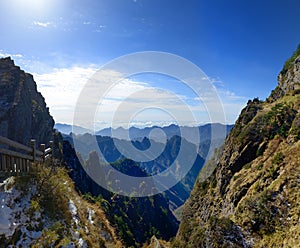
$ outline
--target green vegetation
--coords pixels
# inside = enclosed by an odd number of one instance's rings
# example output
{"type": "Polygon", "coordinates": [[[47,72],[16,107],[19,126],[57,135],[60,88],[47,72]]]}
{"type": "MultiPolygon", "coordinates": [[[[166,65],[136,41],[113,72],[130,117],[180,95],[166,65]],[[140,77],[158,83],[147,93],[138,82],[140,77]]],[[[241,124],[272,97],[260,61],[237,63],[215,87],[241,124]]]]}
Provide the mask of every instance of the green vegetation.
{"type": "Polygon", "coordinates": [[[154,234],[157,237],[163,237],[160,230],[164,227],[169,229],[167,222],[169,212],[168,211],[167,206],[160,206],[157,203],[157,197],[147,197],[143,198],[129,197],[125,197],[111,194],[110,201],[105,200],[101,194],[94,198],[89,192],[82,197],[92,203],[100,205],[105,211],[111,223],[116,227],[118,235],[128,247],[139,247],[140,245],[136,238],[137,233],[141,237],[143,237],[143,242],[150,239],[154,234]],[[150,204],[157,205],[157,207],[153,206],[151,211],[155,212],[157,215],[155,220],[149,218],[152,213],[148,209],[150,204]],[[142,227],[141,231],[136,227],[142,227]]]}
{"type": "Polygon", "coordinates": [[[54,221],[58,221],[64,219],[69,224],[71,220],[71,216],[68,207],[68,203],[69,199],[66,197],[65,192],[68,192],[69,185],[62,183],[68,181],[68,176],[63,168],[57,168],[45,166],[40,166],[38,173],[34,176],[37,183],[39,195],[37,195],[35,201],[43,208],[47,215],[54,221]],[[60,175],[59,177],[56,175],[60,175]]]}
{"type": "Polygon", "coordinates": [[[290,132],[293,137],[295,142],[299,140],[300,140],[300,113],[298,113],[298,114],[295,118],[293,122],[293,124],[290,132]]]}
{"type": "Polygon", "coordinates": [[[255,117],[257,115],[258,111],[262,109],[263,106],[261,101],[257,98],[256,97],[253,101],[249,100],[247,105],[242,111],[237,121],[238,126],[236,124],[232,131],[232,135],[236,137],[239,142],[243,144],[249,140],[249,138],[255,139],[260,134],[256,132],[256,129],[251,122],[255,117]]]}
{"type": "Polygon", "coordinates": [[[272,107],[271,109],[264,117],[264,121],[266,128],[266,130],[269,136],[268,138],[272,139],[273,138],[277,135],[279,135],[285,138],[287,137],[288,133],[289,130],[292,124],[294,118],[296,114],[292,107],[289,104],[285,103],[279,103],[272,107]]]}
{"type": "Polygon", "coordinates": [[[285,63],[281,72],[283,74],[285,74],[292,65],[292,64],[300,54],[300,43],[297,47],[296,51],[293,54],[285,63]]]}
{"type": "Polygon", "coordinates": [[[36,100],[32,99],[32,105],[37,106],[38,104],[36,100]]]}
{"type": "Polygon", "coordinates": [[[263,167],[263,163],[259,163],[256,168],[257,170],[261,170],[263,167]]]}
{"type": "MultiPolygon", "coordinates": [[[[239,125],[233,129],[233,134],[242,145],[245,144],[251,140],[254,141],[261,141],[265,138],[272,139],[278,136],[285,138],[288,136],[290,130],[295,117],[297,113],[294,109],[292,103],[283,102],[275,104],[266,114],[261,114],[256,116],[258,110],[263,106],[256,103],[251,102],[242,112],[240,116],[238,121],[239,125]]],[[[258,149],[255,156],[259,156],[263,154],[263,149],[258,149]]],[[[295,131],[297,134],[298,137],[297,131],[295,131]]]]}
{"type": "Polygon", "coordinates": [[[243,166],[244,169],[250,169],[251,167],[251,162],[248,163],[243,166]]]}
{"type": "Polygon", "coordinates": [[[272,160],[272,165],[279,165],[283,162],[284,158],[284,156],[282,152],[278,152],[280,153],[276,153],[272,160]]]}
{"type": "Polygon", "coordinates": [[[271,208],[272,196],[273,192],[266,190],[253,197],[245,200],[239,205],[237,212],[237,218],[238,222],[252,233],[257,233],[261,235],[264,234],[270,234],[276,231],[275,230],[276,222],[279,216],[276,216],[277,212],[276,208],[271,208]]]}
{"type": "MultiPolygon", "coordinates": [[[[208,221],[206,225],[199,225],[190,221],[183,222],[180,227],[180,232],[184,235],[182,240],[178,240],[178,239],[173,242],[172,247],[178,248],[193,247],[207,247],[207,246],[215,248],[222,247],[230,247],[230,243],[227,243],[226,237],[230,237],[230,235],[236,235],[234,229],[234,223],[227,217],[223,217],[219,218],[211,216],[208,221]],[[209,237],[210,241],[208,243],[207,239],[209,237]]],[[[235,237],[237,239],[239,238],[235,237]]]]}
{"type": "Polygon", "coordinates": [[[199,191],[199,193],[203,196],[207,193],[210,185],[209,180],[204,180],[206,181],[197,184],[196,186],[198,187],[199,191]]]}
{"type": "MultiPolygon", "coordinates": [[[[105,212],[108,219],[116,229],[117,234],[122,240],[126,247],[140,247],[142,243],[149,242],[154,234],[157,238],[161,238],[167,240],[176,234],[178,225],[177,221],[169,209],[168,203],[165,200],[162,195],[157,195],[149,197],[128,197],[112,193],[101,188],[97,189],[98,194],[94,195],[88,191],[82,197],[91,203],[99,205],[105,212]]],[[[128,159],[123,159],[113,163],[110,165],[122,172],[134,176],[144,176],[148,175],[133,161],[128,159]]]]}

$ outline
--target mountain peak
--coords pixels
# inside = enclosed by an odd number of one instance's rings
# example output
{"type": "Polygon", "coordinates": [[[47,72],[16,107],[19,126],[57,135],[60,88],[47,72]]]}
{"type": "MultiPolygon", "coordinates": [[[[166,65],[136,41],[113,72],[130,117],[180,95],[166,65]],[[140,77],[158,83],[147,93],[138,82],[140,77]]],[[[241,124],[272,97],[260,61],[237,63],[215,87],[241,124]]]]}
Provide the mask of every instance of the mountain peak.
{"type": "Polygon", "coordinates": [[[279,74],[277,79],[278,81],[278,86],[272,92],[269,98],[268,99],[269,102],[272,102],[286,95],[292,95],[299,94],[300,92],[300,44],[299,44],[296,50],[293,54],[285,63],[283,67],[283,68],[279,74]]]}
{"type": "Polygon", "coordinates": [[[37,90],[37,86],[31,74],[26,73],[18,67],[10,57],[0,58],[0,135],[4,136],[21,143],[26,144],[32,139],[36,139],[37,143],[46,143],[51,139],[54,121],[46,105],[44,97],[37,90]]]}
{"type": "Polygon", "coordinates": [[[0,69],[1,71],[4,70],[12,69],[16,67],[19,69],[21,68],[16,66],[15,65],[15,64],[14,60],[10,57],[6,57],[4,58],[0,58],[0,69]]]}

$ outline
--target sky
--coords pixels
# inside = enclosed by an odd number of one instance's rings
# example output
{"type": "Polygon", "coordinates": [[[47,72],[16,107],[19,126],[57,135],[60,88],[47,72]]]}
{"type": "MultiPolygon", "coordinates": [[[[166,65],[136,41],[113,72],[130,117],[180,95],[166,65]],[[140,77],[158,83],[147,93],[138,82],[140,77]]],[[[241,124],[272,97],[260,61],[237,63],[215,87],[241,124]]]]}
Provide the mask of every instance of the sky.
{"type": "MultiPolygon", "coordinates": [[[[300,20],[299,16],[300,2],[296,0],[235,1],[229,0],[98,0],[0,0],[0,57],[11,56],[19,66],[27,72],[33,74],[39,90],[43,95],[56,122],[72,124],[75,106],[81,91],[91,77],[104,65],[117,58],[133,53],[147,51],[155,51],[175,54],[191,62],[201,69],[216,89],[224,110],[223,117],[217,118],[220,122],[233,123],[248,100],[257,97],[264,100],[277,85],[276,78],[284,63],[300,42],[300,20]]],[[[198,97],[180,81],[169,76],[150,73],[127,78],[110,91],[105,99],[99,105],[94,121],[97,129],[112,125],[113,116],[120,103],[129,103],[128,97],[135,98],[135,105],[129,104],[117,113],[120,120],[114,125],[125,125],[121,120],[127,118],[132,108],[136,109],[134,116],[130,116],[130,126],[166,125],[179,121],[186,121],[185,125],[194,125],[210,122],[209,113],[205,113],[205,107],[198,97]],[[180,101],[172,101],[173,96],[179,96],[194,114],[195,122],[188,122],[180,101]],[[161,107],[157,110],[147,108],[141,109],[145,102],[160,103],[159,107],[170,105],[179,111],[170,114],[168,108],[161,107]],[[149,94],[131,95],[143,91],[149,94]]],[[[111,71],[111,78],[115,77],[118,71],[111,71]]]]}

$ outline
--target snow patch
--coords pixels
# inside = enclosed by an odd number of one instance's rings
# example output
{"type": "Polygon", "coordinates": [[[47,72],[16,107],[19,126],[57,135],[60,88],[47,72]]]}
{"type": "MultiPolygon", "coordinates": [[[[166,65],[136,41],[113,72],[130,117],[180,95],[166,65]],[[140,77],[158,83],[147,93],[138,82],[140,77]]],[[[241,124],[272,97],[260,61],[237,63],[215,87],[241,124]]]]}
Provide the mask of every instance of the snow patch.
{"type": "Polygon", "coordinates": [[[70,199],[68,204],[69,210],[72,216],[72,218],[76,225],[76,229],[78,229],[74,232],[71,230],[72,235],[74,240],[77,240],[78,247],[81,248],[86,248],[88,247],[86,241],[81,238],[78,230],[80,230],[79,223],[78,211],[76,205],[75,205],[73,200],[70,199]]]}
{"type": "Polygon", "coordinates": [[[95,211],[89,208],[88,209],[88,220],[91,225],[93,225],[94,224],[93,217],[95,213],[95,211]]]}
{"type": "Polygon", "coordinates": [[[15,177],[10,177],[3,181],[0,185],[0,234],[4,234],[6,238],[11,237],[15,232],[18,228],[20,231],[20,239],[16,243],[16,247],[29,247],[32,241],[33,240],[37,239],[42,235],[41,231],[28,231],[26,225],[31,225],[29,226],[34,227],[39,224],[38,220],[41,216],[40,212],[35,212],[32,220],[27,214],[29,209],[31,205],[31,197],[36,193],[36,189],[35,185],[29,184],[27,192],[21,191],[16,189],[15,184],[15,177]]]}
{"type": "Polygon", "coordinates": [[[68,206],[69,208],[69,210],[72,216],[72,218],[75,223],[77,228],[78,228],[79,220],[77,210],[77,208],[72,200],[70,198],[68,206]]]}

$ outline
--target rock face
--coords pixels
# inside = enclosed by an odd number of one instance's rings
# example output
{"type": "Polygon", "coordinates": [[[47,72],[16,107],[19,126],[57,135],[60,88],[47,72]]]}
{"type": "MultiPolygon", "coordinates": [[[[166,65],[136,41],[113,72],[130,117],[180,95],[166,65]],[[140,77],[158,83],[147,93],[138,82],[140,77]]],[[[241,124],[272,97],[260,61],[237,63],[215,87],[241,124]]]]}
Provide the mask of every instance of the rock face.
{"type": "Polygon", "coordinates": [[[0,59],[0,135],[27,145],[31,139],[36,139],[38,143],[48,143],[51,138],[54,124],[54,120],[50,115],[43,96],[37,91],[37,87],[32,75],[26,73],[17,66],[15,66],[14,61],[9,58],[0,59]]]}
{"type": "Polygon", "coordinates": [[[282,70],[279,74],[278,77],[278,85],[275,90],[272,91],[271,95],[268,99],[268,101],[271,101],[276,100],[283,96],[294,92],[299,93],[300,89],[300,45],[298,45],[298,49],[294,52],[293,56],[286,61],[282,70]]]}
{"type": "Polygon", "coordinates": [[[211,176],[206,180],[202,180],[201,172],[190,197],[184,206],[182,219],[176,239],[173,247],[296,247],[300,242],[300,106],[300,57],[297,51],[288,62],[278,77],[279,83],[265,103],[256,99],[249,101],[247,105],[242,111],[234,127],[226,139],[224,147],[219,150],[214,158],[206,165],[215,168],[211,176]]]}
{"type": "Polygon", "coordinates": [[[292,57],[287,60],[283,68],[278,77],[279,86],[283,92],[284,94],[288,94],[290,92],[294,90],[300,90],[300,45],[298,45],[297,49],[294,53],[292,57]]]}

